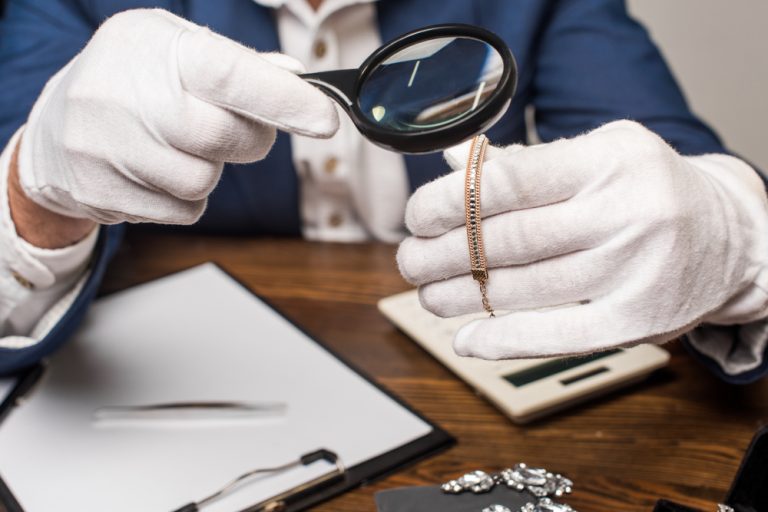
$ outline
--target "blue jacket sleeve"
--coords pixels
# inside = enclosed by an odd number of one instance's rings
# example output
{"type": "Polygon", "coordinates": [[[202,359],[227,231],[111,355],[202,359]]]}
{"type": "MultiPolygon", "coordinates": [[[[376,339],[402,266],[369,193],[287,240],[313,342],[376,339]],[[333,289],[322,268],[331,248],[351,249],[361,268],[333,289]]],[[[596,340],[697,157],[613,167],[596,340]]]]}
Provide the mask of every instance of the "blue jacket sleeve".
{"type": "MultiPolygon", "coordinates": [[[[32,106],[47,80],[77,54],[91,36],[95,25],[89,21],[82,6],[75,0],[10,0],[5,6],[3,16],[0,20],[0,147],[4,147],[16,129],[24,123],[32,106]]],[[[102,228],[90,268],[90,277],[71,308],[45,337],[33,346],[21,349],[0,349],[0,374],[7,374],[33,364],[52,352],[68,338],[81,320],[90,302],[96,293],[108,261],[119,242],[123,229],[119,226],[102,228]]]]}
{"type": "MultiPolygon", "coordinates": [[[[670,71],[645,29],[628,15],[624,0],[559,0],[552,3],[547,22],[538,45],[532,100],[535,110],[537,131],[543,141],[573,136],[617,119],[631,119],[639,122],[658,134],[683,155],[695,155],[709,153],[728,153],[714,132],[692,113],[670,71]]],[[[733,383],[747,383],[768,375],[768,319],[755,325],[723,327],[703,325],[695,329],[686,337],[685,344],[693,355],[721,379],[733,383]],[[732,348],[729,357],[742,357],[745,353],[754,355],[754,363],[750,370],[734,374],[726,373],[721,363],[696,350],[688,339],[715,336],[732,348]]]]}
{"type": "Polygon", "coordinates": [[[32,106],[47,80],[75,56],[86,43],[95,29],[95,25],[88,20],[84,10],[76,0],[10,0],[5,7],[5,12],[0,22],[0,147],[4,147],[12,135],[25,121],[32,106]]]}
{"type": "Polygon", "coordinates": [[[628,15],[624,0],[560,0],[553,2],[539,42],[536,56],[532,101],[535,108],[537,129],[543,141],[573,136],[617,119],[631,119],[641,123],[661,136],[681,153],[687,155],[727,152],[713,131],[693,115],[663,58],[643,27],[628,15]]]}
{"type": "Polygon", "coordinates": [[[0,376],[10,374],[35,364],[59,348],[72,334],[82,320],[90,304],[98,290],[106,268],[109,261],[119,245],[124,231],[124,224],[114,226],[102,227],[89,268],[90,274],[80,293],[71,306],[55,326],[47,333],[45,337],[33,345],[20,349],[0,348],[0,376]]]}

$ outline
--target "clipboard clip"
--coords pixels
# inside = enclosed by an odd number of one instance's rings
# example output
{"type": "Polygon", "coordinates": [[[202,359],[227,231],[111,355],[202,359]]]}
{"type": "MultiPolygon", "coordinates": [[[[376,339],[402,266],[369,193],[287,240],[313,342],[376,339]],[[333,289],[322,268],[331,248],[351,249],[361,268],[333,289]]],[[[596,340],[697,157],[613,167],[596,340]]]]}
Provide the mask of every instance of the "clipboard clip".
{"type": "Polygon", "coordinates": [[[321,449],[302,455],[299,459],[279,466],[255,469],[242,474],[232,480],[215,492],[198,501],[187,504],[172,512],[199,512],[207,505],[227,494],[231,493],[245,481],[257,475],[269,474],[276,475],[301,466],[307,466],[321,460],[334,464],[333,469],[313,479],[244,509],[238,512],[281,512],[286,510],[289,505],[302,498],[343,479],[347,472],[346,468],[336,453],[326,449],[321,449]]]}

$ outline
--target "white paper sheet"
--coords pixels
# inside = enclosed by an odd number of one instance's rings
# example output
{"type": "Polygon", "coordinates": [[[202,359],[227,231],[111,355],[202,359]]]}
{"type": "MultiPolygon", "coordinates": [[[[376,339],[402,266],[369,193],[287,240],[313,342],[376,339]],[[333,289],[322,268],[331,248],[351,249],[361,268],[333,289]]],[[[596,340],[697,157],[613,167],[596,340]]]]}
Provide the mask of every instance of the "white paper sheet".
{"type": "MultiPolygon", "coordinates": [[[[73,511],[82,512],[169,512],[190,501],[198,500],[246,470],[288,462],[307,452],[323,447],[336,451],[347,465],[354,465],[428,434],[432,428],[361,378],[213,265],[208,264],[101,299],[91,309],[82,328],[54,358],[46,375],[31,395],[0,427],[0,474],[27,512],[73,511]],[[211,425],[124,427],[100,427],[93,424],[93,412],[101,407],[202,400],[240,400],[252,402],[287,402],[288,409],[285,417],[211,425]]],[[[321,463],[280,476],[261,479],[246,486],[204,511],[230,512],[238,510],[328,470],[330,466],[321,463]]]]}

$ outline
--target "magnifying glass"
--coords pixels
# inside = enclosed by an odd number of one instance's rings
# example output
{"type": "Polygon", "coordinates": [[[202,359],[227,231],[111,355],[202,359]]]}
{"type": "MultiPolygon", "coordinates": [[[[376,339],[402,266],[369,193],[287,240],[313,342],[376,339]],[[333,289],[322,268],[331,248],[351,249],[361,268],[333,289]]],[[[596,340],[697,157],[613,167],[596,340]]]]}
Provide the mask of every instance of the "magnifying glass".
{"type": "Polygon", "coordinates": [[[517,83],[517,67],[511,51],[501,38],[483,28],[461,24],[444,24],[426,27],[403,35],[379,48],[359,68],[303,74],[302,78],[318,87],[341,105],[364,136],[379,146],[402,153],[427,153],[441,150],[459,143],[487,130],[505,113],[510,104],[517,83]]]}

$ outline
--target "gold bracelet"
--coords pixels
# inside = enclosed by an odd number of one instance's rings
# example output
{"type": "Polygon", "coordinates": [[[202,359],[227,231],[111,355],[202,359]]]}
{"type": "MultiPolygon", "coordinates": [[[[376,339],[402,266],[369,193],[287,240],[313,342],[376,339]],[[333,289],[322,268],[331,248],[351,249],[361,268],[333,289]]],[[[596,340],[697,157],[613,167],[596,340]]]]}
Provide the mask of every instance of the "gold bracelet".
{"type": "Polygon", "coordinates": [[[488,273],[481,227],[480,188],[482,169],[485,152],[488,142],[488,138],[481,134],[474,138],[471,145],[466,171],[465,186],[465,199],[466,227],[472,276],[479,284],[482,297],[483,308],[493,317],[495,312],[488,301],[486,285],[488,279],[488,273]]]}

